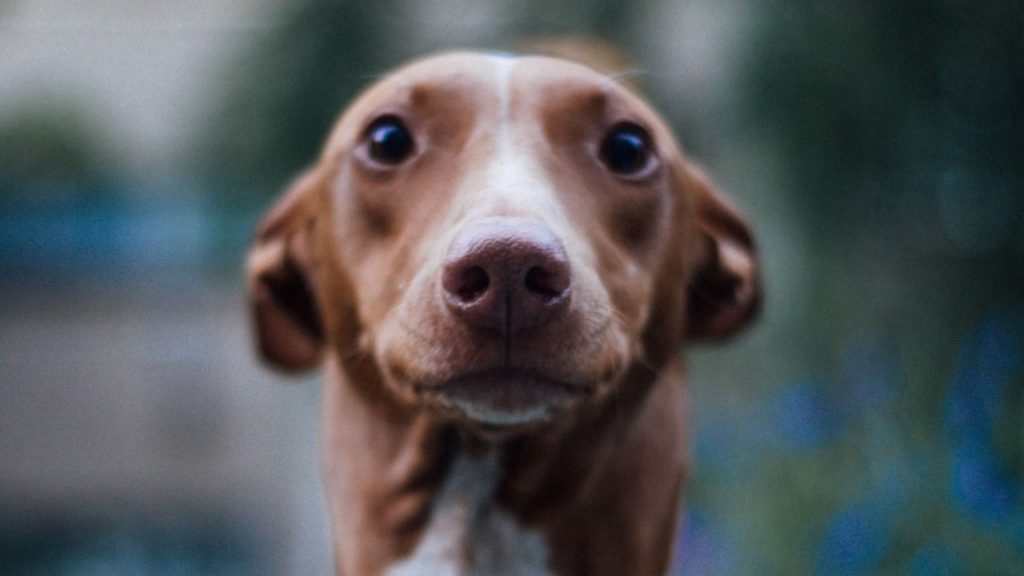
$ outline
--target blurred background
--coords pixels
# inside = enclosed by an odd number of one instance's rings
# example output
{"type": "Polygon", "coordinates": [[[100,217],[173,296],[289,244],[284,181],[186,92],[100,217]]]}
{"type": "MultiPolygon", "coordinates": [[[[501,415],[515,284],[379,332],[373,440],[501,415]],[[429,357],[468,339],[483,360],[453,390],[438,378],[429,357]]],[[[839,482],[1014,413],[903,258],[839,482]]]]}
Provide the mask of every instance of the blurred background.
{"type": "Polygon", "coordinates": [[[670,120],[690,154],[709,170],[756,224],[768,297],[760,323],[728,346],[691,349],[695,473],[686,494],[680,575],[1017,575],[1024,564],[1024,8],[1014,0],[791,0],[783,4],[717,0],[590,1],[552,0],[534,5],[482,0],[175,0],[0,0],[0,573],[7,575],[327,574],[330,569],[328,530],[317,470],[318,377],[287,380],[259,367],[251,350],[240,265],[253,224],[285,182],[313,157],[332,120],[359,88],[410,56],[453,47],[508,48],[524,38],[582,34],[616,43],[635,60],[643,89],[670,120]]]}

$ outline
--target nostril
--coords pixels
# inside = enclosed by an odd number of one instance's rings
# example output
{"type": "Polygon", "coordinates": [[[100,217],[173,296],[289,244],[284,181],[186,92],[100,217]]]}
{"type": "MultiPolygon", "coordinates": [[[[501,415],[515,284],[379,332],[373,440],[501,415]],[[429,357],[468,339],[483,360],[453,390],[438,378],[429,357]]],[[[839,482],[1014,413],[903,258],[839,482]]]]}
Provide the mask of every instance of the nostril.
{"type": "Polygon", "coordinates": [[[459,298],[468,303],[475,300],[488,290],[490,283],[490,279],[488,274],[481,266],[473,266],[464,270],[457,289],[455,291],[459,298]]]}
{"type": "Polygon", "coordinates": [[[534,266],[528,269],[524,279],[524,283],[528,291],[545,299],[553,299],[559,296],[564,292],[566,288],[564,280],[560,274],[554,273],[546,268],[541,266],[534,266]]]}
{"type": "Polygon", "coordinates": [[[442,286],[450,302],[459,306],[474,304],[484,296],[491,288],[491,280],[490,275],[484,267],[468,262],[461,262],[457,261],[449,264],[445,267],[442,278],[442,286]]]}

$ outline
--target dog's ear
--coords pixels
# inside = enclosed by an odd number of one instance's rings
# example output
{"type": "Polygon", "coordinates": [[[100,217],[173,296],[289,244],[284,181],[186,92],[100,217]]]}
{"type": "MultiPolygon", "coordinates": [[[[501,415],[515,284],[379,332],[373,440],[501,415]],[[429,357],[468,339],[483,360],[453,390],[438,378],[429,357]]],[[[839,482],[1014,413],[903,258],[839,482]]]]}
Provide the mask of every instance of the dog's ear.
{"type": "Polygon", "coordinates": [[[693,339],[719,340],[733,335],[750,322],[759,310],[761,293],[757,256],[749,227],[740,212],[717,192],[708,178],[698,169],[687,166],[687,180],[692,193],[697,231],[692,253],[687,313],[687,336],[693,339]]]}
{"type": "Polygon", "coordinates": [[[319,362],[324,336],[313,276],[316,258],[313,234],[316,192],[320,185],[318,174],[311,170],[300,177],[265,217],[258,229],[249,251],[246,266],[248,296],[259,350],[263,358],[278,368],[294,371],[311,368],[319,362]]]}

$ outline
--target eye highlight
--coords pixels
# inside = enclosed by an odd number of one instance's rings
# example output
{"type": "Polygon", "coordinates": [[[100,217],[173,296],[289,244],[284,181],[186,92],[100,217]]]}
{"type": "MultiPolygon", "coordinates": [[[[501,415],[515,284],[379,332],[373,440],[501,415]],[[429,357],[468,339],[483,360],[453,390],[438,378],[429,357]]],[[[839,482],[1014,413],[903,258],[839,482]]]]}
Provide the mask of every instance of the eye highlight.
{"type": "Polygon", "coordinates": [[[377,119],[367,130],[367,141],[369,156],[375,161],[381,164],[392,166],[399,164],[412,155],[415,147],[412,135],[400,118],[389,115],[377,119]]]}
{"type": "Polygon", "coordinates": [[[653,157],[652,147],[648,133],[641,127],[631,123],[625,122],[613,127],[604,138],[599,149],[599,158],[610,171],[621,176],[640,176],[651,164],[653,157]]]}

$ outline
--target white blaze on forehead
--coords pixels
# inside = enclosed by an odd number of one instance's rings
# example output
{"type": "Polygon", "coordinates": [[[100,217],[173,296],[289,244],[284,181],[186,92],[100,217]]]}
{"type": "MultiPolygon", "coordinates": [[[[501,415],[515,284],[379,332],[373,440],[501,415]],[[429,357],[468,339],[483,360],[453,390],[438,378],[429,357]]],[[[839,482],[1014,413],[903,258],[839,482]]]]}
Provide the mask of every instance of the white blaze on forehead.
{"type": "Polygon", "coordinates": [[[499,122],[505,123],[509,115],[511,95],[510,87],[512,70],[516,64],[515,60],[506,56],[495,56],[496,65],[495,67],[497,78],[497,92],[499,103],[499,122]]]}
{"type": "MultiPolygon", "coordinates": [[[[491,114],[483,118],[480,130],[488,135],[488,154],[481,164],[473,167],[473,176],[467,179],[456,210],[456,219],[449,228],[453,236],[461,225],[479,218],[496,217],[519,217],[533,219],[545,224],[556,233],[572,260],[594,263],[596,257],[590,246],[573,225],[560,199],[558,175],[547,173],[541,155],[549,154],[551,144],[544,141],[543,118],[532,100],[529,107],[522,104],[514,80],[518,65],[529,65],[529,61],[521,57],[493,54],[489,59],[495,106],[491,114]]],[[[447,236],[443,242],[450,242],[452,236],[447,236]]]]}
{"type": "Polygon", "coordinates": [[[529,131],[540,131],[540,126],[536,119],[514,108],[514,89],[512,83],[513,71],[520,62],[519,58],[504,56],[493,56],[497,105],[493,125],[493,151],[485,168],[483,183],[486,189],[487,201],[478,203],[479,207],[489,210],[509,211],[515,215],[536,217],[542,220],[553,220],[557,223],[564,222],[563,210],[555,194],[554,186],[534,155],[538,153],[537,146],[530,145],[538,135],[529,131]]]}

